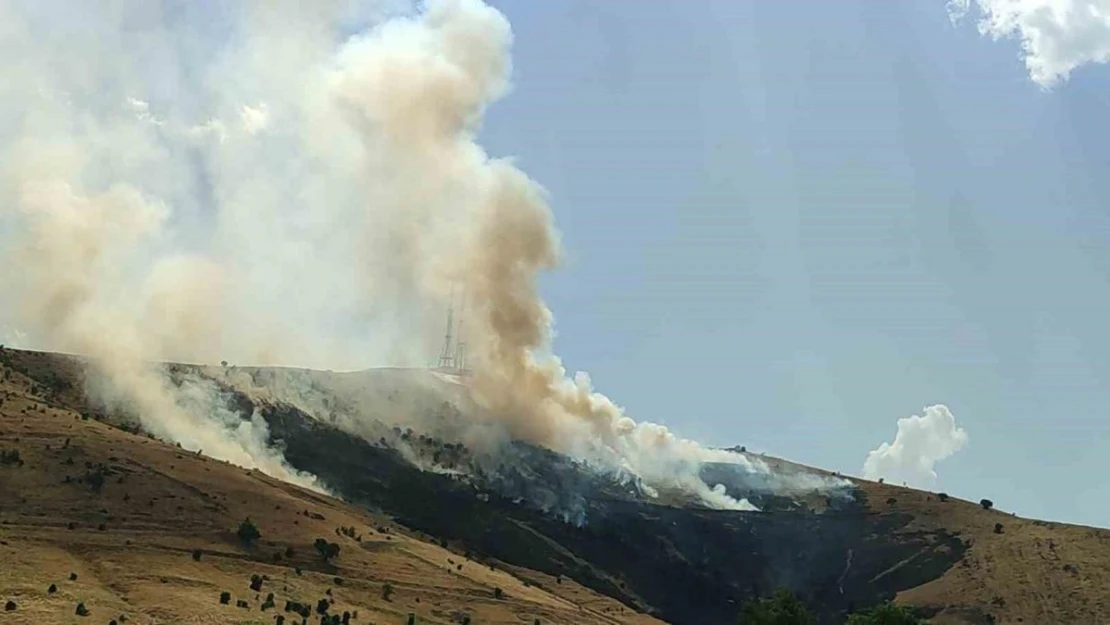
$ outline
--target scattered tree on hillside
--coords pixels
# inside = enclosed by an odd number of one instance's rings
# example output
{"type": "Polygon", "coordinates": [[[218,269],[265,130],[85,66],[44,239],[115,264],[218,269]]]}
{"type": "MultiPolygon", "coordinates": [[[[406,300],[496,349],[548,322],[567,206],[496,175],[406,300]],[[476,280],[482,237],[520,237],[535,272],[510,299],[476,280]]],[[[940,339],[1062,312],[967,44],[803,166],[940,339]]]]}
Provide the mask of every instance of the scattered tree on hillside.
{"type": "Polygon", "coordinates": [[[393,593],[393,587],[390,583],[386,582],[382,588],[382,596],[383,600],[387,601],[391,601],[391,597],[393,593]]]}
{"type": "Polygon", "coordinates": [[[501,588],[499,587],[495,587],[493,592],[494,596],[495,599],[499,600],[503,599],[503,592],[501,588]]]}
{"type": "Polygon", "coordinates": [[[0,450],[0,465],[8,465],[23,466],[24,462],[21,458],[19,450],[0,450]]]}
{"type": "Polygon", "coordinates": [[[258,528],[248,517],[240,525],[237,532],[237,537],[248,545],[262,536],[258,528]]]}
{"type": "Polygon", "coordinates": [[[231,598],[231,594],[227,591],[223,591],[220,595],[220,600],[219,598],[220,603],[225,605],[229,604],[231,598]]]}
{"type": "Polygon", "coordinates": [[[1003,533],[1003,524],[999,523],[996,523],[994,527],[994,532],[995,534],[999,534],[1003,533]]]}
{"type": "Polygon", "coordinates": [[[84,617],[91,614],[83,602],[76,605],[75,615],[84,617]]]}
{"type": "Polygon", "coordinates": [[[202,557],[202,551],[199,549],[195,549],[192,553],[192,559],[195,561],[200,561],[202,557]]]}
{"type": "Polygon", "coordinates": [[[813,625],[815,621],[812,615],[795,595],[786,589],[779,589],[771,597],[755,599],[746,603],[741,610],[739,621],[741,625],[813,625]]]}
{"type": "Polygon", "coordinates": [[[922,625],[926,622],[918,618],[912,608],[888,603],[857,613],[850,615],[844,625],[922,625]]]}
{"type": "Polygon", "coordinates": [[[256,592],[260,590],[263,582],[263,578],[256,574],[252,574],[250,584],[250,589],[256,592]]]}
{"type": "Polygon", "coordinates": [[[980,504],[983,508],[983,509],[988,510],[992,509],[994,504],[991,500],[987,499],[981,499],[980,504]]]}
{"type": "Polygon", "coordinates": [[[14,611],[17,609],[17,605],[14,601],[10,600],[6,602],[5,607],[5,611],[14,611]]]}
{"type": "Polygon", "coordinates": [[[329,561],[334,558],[337,557],[340,551],[340,546],[335,543],[330,543],[325,539],[321,538],[317,538],[314,543],[314,547],[321,555],[325,561],[329,561]]]}
{"type": "Polygon", "coordinates": [[[938,494],[938,497],[941,502],[945,502],[949,499],[949,495],[947,493],[943,492],[938,494]]]}

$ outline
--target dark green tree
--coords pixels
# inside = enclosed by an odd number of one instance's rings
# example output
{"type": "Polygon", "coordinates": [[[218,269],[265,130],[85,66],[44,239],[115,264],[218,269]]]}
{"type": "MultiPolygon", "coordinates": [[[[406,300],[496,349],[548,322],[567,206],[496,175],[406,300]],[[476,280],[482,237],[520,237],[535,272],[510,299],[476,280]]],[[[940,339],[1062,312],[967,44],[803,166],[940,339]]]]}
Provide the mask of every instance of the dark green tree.
{"type": "Polygon", "coordinates": [[[237,532],[237,536],[245,543],[248,545],[262,536],[257,526],[247,517],[240,525],[237,532]]]}
{"type": "Polygon", "coordinates": [[[329,561],[337,556],[340,551],[340,546],[335,543],[331,543],[322,538],[317,538],[314,542],[314,547],[321,555],[325,561],[329,561]]]}
{"type": "Polygon", "coordinates": [[[751,600],[744,605],[741,610],[739,624],[744,625],[814,625],[815,621],[812,615],[795,595],[786,589],[779,589],[770,597],[751,600]]]}

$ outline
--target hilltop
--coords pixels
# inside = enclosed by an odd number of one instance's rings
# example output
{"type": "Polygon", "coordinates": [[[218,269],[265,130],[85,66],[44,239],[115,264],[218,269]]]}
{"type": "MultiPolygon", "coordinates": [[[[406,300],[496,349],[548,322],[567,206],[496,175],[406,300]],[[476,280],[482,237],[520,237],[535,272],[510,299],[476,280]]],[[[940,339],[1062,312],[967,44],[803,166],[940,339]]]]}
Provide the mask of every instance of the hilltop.
{"type": "MultiPolygon", "coordinates": [[[[0,364],[0,449],[19,452],[19,458],[0,467],[0,554],[13,564],[0,574],[0,593],[18,603],[14,622],[72,622],[77,602],[83,601],[99,623],[126,614],[131,622],[264,622],[283,612],[286,600],[315,604],[331,590],[330,614],[359,613],[355,623],[403,623],[412,612],[420,622],[529,623],[677,623],[732,622],[742,602],[785,586],[797,592],[824,623],[839,623],[849,611],[890,600],[918,607],[937,623],[1095,623],[1110,620],[1110,531],[1022,519],[989,506],[932,493],[855,479],[841,489],[784,493],[736,476],[734,466],[706,465],[704,477],[754,501],[762,512],[715,511],[677,498],[650,499],[633,484],[594,472],[550,450],[506,440],[490,451],[457,442],[467,432],[460,415],[473,408],[457,380],[429,372],[392,370],[347,373],[176,365],[166,368],[171,379],[197,375],[218,386],[223,400],[245,418],[259,415],[291,466],[318,476],[342,501],[153,440],[122,415],[90,405],[85,397],[86,372],[80,359],[7,349],[0,364]],[[244,545],[235,532],[247,516],[262,534],[252,546],[244,545]],[[317,537],[341,546],[339,556],[327,563],[312,546],[317,537]],[[265,576],[260,592],[250,590],[251,575],[265,576]],[[277,607],[258,612],[271,591],[277,607]],[[222,591],[231,592],[229,606],[218,603],[222,591]]],[[[751,456],[785,473],[829,474],[782,460],[751,456]]]]}

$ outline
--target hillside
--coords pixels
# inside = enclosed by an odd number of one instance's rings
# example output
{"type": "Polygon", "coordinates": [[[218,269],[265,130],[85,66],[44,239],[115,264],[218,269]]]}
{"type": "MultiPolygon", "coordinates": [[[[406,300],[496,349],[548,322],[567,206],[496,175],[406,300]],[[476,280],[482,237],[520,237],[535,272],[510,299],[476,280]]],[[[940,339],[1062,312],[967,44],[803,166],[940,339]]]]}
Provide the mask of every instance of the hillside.
{"type": "Polygon", "coordinates": [[[311,624],[320,622],[315,610],[320,599],[332,599],[328,614],[352,614],[351,623],[404,623],[411,612],[419,623],[461,623],[467,615],[473,623],[658,623],[567,579],[558,581],[533,574],[519,575],[496,561],[471,557],[357,507],[89,419],[58,400],[66,394],[47,399],[40,384],[18,372],[23,363],[33,375],[67,374],[32,355],[0,370],[0,449],[19,452],[0,467],[0,605],[13,600],[16,610],[0,612],[0,623],[121,623],[265,623],[282,614],[289,624],[302,619],[285,610],[287,600],[312,606],[311,624]],[[248,517],[262,536],[249,548],[235,536],[239,523],[248,517]],[[340,545],[340,554],[330,565],[312,547],[317,537],[340,545]],[[250,590],[252,574],[265,577],[259,591],[250,590]],[[74,614],[82,602],[91,614],[84,621],[74,614]],[[276,607],[260,610],[271,592],[276,607]],[[382,599],[386,583],[394,589],[389,601],[382,599]],[[229,605],[219,604],[223,590],[231,594],[229,605]],[[338,533],[344,527],[354,528],[354,537],[338,533]]]}
{"type": "MultiPolygon", "coordinates": [[[[83,600],[99,623],[126,613],[130,622],[266,622],[259,605],[273,591],[280,615],[287,600],[315,603],[331,589],[334,613],[359,612],[355,623],[403,623],[411,612],[422,622],[461,622],[465,613],[476,623],[636,623],[678,623],[732,622],[742,602],[785,586],[797,592],[824,623],[840,623],[847,612],[891,599],[919,607],[937,623],[1110,623],[1110,531],[1029,520],[938,494],[858,480],[845,490],[782,493],[715,464],[702,469],[708,483],[722,483],[761,506],[758,514],[712,510],[676,500],[650,501],[628,484],[587,470],[562,455],[514,441],[484,451],[449,439],[469,432],[460,422],[468,400],[455,381],[432,373],[397,370],[336,374],[290,370],[170,366],[170,376],[202,376],[221,387],[224,400],[242,415],[260,414],[291,466],[314,473],[345,499],[345,503],[135,434],[124,416],[90,406],[84,397],[85,371],[79,359],[7,349],[3,354],[0,449],[20,451],[20,461],[0,466],[0,553],[16,565],[0,573],[0,591],[17,603],[14,622],[73,622],[76,603],[83,600]],[[263,536],[249,549],[235,537],[235,529],[249,516],[263,536]],[[311,546],[320,536],[341,546],[333,565],[325,562],[311,546]],[[103,490],[95,493],[86,481],[104,467],[103,490]],[[251,574],[269,576],[258,593],[249,590],[251,574]],[[390,602],[381,597],[386,582],[395,590],[390,602]],[[222,590],[232,593],[229,607],[218,602],[222,590]],[[249,612],[235,606],[238,599],[248,600],[249,612]],[[354,538],[339,530],[354,526],[354,538]]],[[[781,472],[813,471],[798,464],[767,458],[781,472]]]]}

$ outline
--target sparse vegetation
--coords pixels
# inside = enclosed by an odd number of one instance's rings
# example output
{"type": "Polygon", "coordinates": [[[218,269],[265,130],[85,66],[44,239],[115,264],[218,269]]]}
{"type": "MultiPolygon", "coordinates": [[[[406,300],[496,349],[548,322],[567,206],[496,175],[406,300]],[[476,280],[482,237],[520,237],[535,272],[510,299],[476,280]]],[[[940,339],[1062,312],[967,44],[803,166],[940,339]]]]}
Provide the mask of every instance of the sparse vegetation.
{"type": "Polygon", "coordinates": [[[984,510],[988,510],[992,509],[994,505],[992,501],[988,499],[981,499],[980,504],[984,510]]]}
{"type": "Polygon", "coordinates": [[[24,462],[21,457],[19,450],[12,449],[14,450],[0,450],[0,465],[9,466],[23,466],[24,462]]]}

